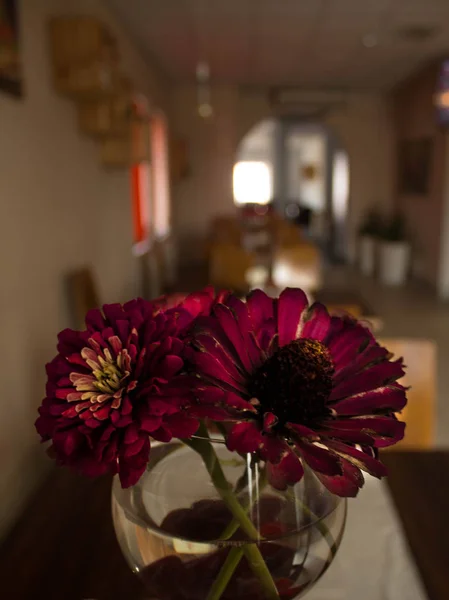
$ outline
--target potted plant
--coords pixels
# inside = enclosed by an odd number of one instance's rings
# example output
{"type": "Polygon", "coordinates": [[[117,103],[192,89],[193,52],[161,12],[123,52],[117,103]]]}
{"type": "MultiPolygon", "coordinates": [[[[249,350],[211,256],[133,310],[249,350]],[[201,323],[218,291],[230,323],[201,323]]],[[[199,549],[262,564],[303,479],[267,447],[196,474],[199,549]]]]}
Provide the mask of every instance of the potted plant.
{"type": "Polygon", "coordinates": [[[358,256],[359,260],[359,266],[362,273],[367,276],[372,276],[374,273],[377,241],[382,229],[382,219],[378,212],[373,208],[367,215],[359,231],[359,252],[358,256]]]}
{"type": "Polygon", "coordinates": [[[390,220],[382,230],[380,247],[379,248],[379,274],[381,282],[387,285],[396,286],[402,285],[406,282],[409,267],[411,248],[407,235],[405,219],[402,214],[396,213],[390,220]]]}

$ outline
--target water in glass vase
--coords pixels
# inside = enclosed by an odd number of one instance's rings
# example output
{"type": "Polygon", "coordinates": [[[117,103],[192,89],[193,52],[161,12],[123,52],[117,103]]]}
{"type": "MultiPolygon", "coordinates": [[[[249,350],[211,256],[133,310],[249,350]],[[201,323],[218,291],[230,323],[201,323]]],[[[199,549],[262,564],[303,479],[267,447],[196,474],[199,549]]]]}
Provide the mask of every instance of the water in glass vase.
{"type": "Polygon", "coordinates": [[[130,566],[142,579],[151,597],[160,600],[207,600],[211,598],[257,600],[265,600],[267,591],[254,567],[252,548],[260,552],[282,600],[298,598],[318,580],[332,561],[343,534],[347,502],[329,493],[309,472],[297,486],[281,492],[272,488],[266,482],[264,465],[257,462],[251,454],[244,457],[229,452],[223,444],[215,443],[213,447],[229,486],[228,490],[239,503],[255,533],[252,537],[230,510],[226,495],[215,487],[200,455],[190,448],[179,443],[158,445],[152,449],[148,469],[136,486],[122,490],[117,479],[113,487],[113,519],[119,543],[130,566]]]}

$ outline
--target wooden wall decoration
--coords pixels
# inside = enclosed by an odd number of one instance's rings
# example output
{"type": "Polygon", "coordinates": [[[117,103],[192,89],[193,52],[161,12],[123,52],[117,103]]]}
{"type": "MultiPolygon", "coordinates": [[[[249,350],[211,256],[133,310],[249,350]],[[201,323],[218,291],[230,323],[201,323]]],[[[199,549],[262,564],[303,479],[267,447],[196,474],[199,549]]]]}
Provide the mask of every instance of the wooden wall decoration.
{"type": "Polygon", "coordinates": [[[98,140],[99,156],[102,165],[109,168],[126,168],[150,159],[150,147],[149,120],[137,114],[134,108],[136,93],[131,81],[120,72],[119,65],[120,59],[117,41],[104,24],[95,18],[87,17],[54,17],[49,24],[50,47],[52,61],[54,85],[59,92],[76,102],[80,131],[98,140]]]}
{"type": "Polygon", "coordinates": [[[17,0],[0,0],[0,91],[4,91],[17,97],[23,96],[23,83],[20,56],[17,0]]]}
{"type": "Polygon", "coordinates": [[[55,86],[60,93],[77,98],[98,98],[115,92],[121,81],[118,67],[119,61],[118,43],[103,24],[96,19],[88,17],[58,17],[50,20],[50,45],[55,86]]]}

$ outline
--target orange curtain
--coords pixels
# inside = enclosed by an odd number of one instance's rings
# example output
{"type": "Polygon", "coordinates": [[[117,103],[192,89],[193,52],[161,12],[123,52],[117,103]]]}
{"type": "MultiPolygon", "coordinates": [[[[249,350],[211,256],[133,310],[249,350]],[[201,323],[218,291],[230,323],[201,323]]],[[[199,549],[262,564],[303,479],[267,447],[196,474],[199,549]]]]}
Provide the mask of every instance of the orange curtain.
{"type": "Polygon", "coordinates": [[[151,151],[152,161],[151,170],[153,206],[153,221],[155,233],[159,237],[165,237],[170,231],[170,194],[169,175],[168,152],[168,134],[165,116],[161,113],[157,113],[152,117],[151,126],[151,151]]]}

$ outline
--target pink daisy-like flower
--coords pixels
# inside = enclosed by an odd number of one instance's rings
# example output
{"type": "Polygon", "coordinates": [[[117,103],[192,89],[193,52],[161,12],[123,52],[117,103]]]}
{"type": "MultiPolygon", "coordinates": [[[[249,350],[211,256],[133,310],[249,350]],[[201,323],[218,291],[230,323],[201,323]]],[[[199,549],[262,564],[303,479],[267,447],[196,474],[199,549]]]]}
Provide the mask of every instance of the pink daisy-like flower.
{"type": "Polygon", "coordinates": [[[300,289],[287,289],[274,301],[259,290],[252,292],[244,302],[233,296],[215,306],[210,317],[198,318],[195,331],[193,359],[200,381],[197,392],[198,406],[191,408],[191,414],[231,422],[227,443],[228,449],[242,453],[255,452],[266,462],[272,486],[281,489],[300,481],[306,463],[330,491],[341,496],[355,496],[364,481],[361,469],[379,478],[386,474],[385,467],[377,459],[378,448],[391,445],[403,438],[405,425],[394,415],[406,405],[405,388],[396,382],[404,373],[401,360],[392,361],[389,352],[377,343],[370,331],[349,317],[331,317],[321,304],[308,305],[306,296],[300,289]]]}
{"type": "Polygon", "coordinates": [[[173,437],[188,438],[196,431],[199,422],[186,411],[188,400],[182,384],[185,348],[184,331],[192,323],[192,315],[182,309],[153,315],[153,305],[140,299],[124,304],[105,305],[102,312],[94,309],[87,314],[85,331],[64,330],[59,336],[58,354],[47,366],[48,381],[45,398],[39,411],[36,427],[43,441],[52,440],[51,450],[60,464],[66,464],[87,475],[96,476],[106,472],[119,473],[123,488],[133,485],[145,470],[150,450],[150,437],[165,442],[173,437]]]}

